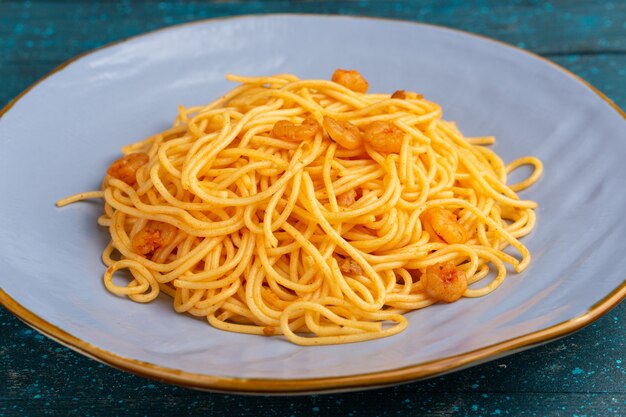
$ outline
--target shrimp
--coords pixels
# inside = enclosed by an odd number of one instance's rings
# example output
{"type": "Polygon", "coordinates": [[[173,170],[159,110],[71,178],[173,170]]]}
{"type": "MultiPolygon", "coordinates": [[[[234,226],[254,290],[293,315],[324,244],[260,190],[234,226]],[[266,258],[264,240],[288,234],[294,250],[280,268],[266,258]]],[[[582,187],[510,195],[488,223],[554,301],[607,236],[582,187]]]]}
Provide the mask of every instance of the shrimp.
{"type": "Polygon", "coordinates": [[[360,265],[354,260],[350,258],[345,258],[347,259],[343,259],[339,264],[339,267],[342,272],[347,273],[351,273],[359,275],[363,275],[363,271],[360,265]]]}
{"type": "Polygon", "coordinates": [[[149,157],[146,153],[140,152],[138,153],[133,153],[126,155],[112,163],[108,169],[107,174],[122,181],[131,186],[135,185],[137,181],[136,176],[138,169],[149,162],[149,157]]]}
{"type": "Polygon", "coordinates": [[[407,92],[404,90],[396,90],[391,96],[392,99],[423,99],[423,95],[412,92],[407,92]]]}
{"type": "Polygon", "coordinates": [[[405,90],[396,90],[391,96],[392,99],[406,99],[406,95],[405,90]]]}
{"type": "Polygon", "coordinates": [[[337,196],[337,204],[343,207],[348,207],[352,205],[356,200],[357,194],[355,190],[351,188],[351,190],[341,194],[337,196]]]}
{"type": "Polygon", "coordinates": [[[449,262],[435,264],[426,268],[420,279],[424,287],[426,293],[431,297],[437,300],[448,302],[453,302],[461,298],[467,289],[467,280],[465,272],[457,267],[454,263],[449,261],[449,262]]]}
{"type": "Polygon", "coordinates": [[[406,133],[397,127],[393,123],[386,121],[375,121],[366,127],[364,135],[364,140],[375,150],[380,152],[399,153],[406,133]]]}
{"type": "Polygon", "coordinates": [[[146,255],[151,253],[162,247],[167,245],[173,241],[178,231],[176,227],[167,223],[156,221],[149,221],[144,228],[135,235],[132,240],[132,245],[136,252],[142,255],[146,255]]]}
{"type": "Polygon", "coordinates": [[[275,334],[276,332],[276,328],[272,326],[264,326],[262,330],[264,335],[267,336],[271,336],[275,334]]]}
{"type": "Polygon", "coordinates": [[[281,120],[275,123],[270,135],[275,138],[290,141],[305,141],[314,138],[320,129],[318,122],[312,118],[308,117],[299,125],[298,125],[286,120],[281,120]]]}
{"type": "Polygon", "coordinates": [[[355,92],[362,93],[367,92],[368,88],[368,83],[362,75],[358,71],[354,70],[350,70],[336,69],[332,76],[332,81],[341,85],[355,92]]]}
{"type": "Polygon", "coordinates": [[[424,229],[428,232],[435,241],[442,241],[449,244],[460,243],[467,241],[467,231],[464,226],[458,223],[456,215],[449,210],[437,207],[433,207],[425,211],[422,215],[422,221],[424,225],[424,229]]]}
{"type": "Polygon", "coordinates": [[[333,141],[337,142],[338,144],[347,149],[352,150],[356,149],[362,145],[362,134],[359,128],[350,122],[338,120],[325,116],[322,123],[325,130],[333,141]]]}

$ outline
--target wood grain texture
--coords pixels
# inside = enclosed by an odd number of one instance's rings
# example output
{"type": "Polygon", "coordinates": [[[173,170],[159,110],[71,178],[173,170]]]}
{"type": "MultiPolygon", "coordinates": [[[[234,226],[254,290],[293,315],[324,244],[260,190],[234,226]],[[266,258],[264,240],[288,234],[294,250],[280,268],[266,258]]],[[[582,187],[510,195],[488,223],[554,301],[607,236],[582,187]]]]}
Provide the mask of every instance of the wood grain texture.
{"type": "MultiPolygon", "coordinates": [[[[626,303],[622,303],[595,323],[580,332],[544,346],[463,371],[426,381],[366,392],[317,396],[285,397],[250,397],[204,393],[147,380],[108,367],[71,351],[31,330],[5,310],[0,309],[0,416],[61,415],[93,415],[120,416],[149,415],[308,416],[312,415],[377,416],[425,415],[442,416],[483,416],[498,415],[521,416],[626,416],[626,303]]],[[[591,1],[410,1],[214,1],[210,2],[102,1],[0,1],[0,107],[5,104],[33,82],[67,59],[110,42],[169,25],[205,18],[254,13],[324,13],[387,17],[439,24],[489,36],[543,55],[574,72],[605,93],[622,108],[626,108],[626,1],[595,2],[591,1]]]]}

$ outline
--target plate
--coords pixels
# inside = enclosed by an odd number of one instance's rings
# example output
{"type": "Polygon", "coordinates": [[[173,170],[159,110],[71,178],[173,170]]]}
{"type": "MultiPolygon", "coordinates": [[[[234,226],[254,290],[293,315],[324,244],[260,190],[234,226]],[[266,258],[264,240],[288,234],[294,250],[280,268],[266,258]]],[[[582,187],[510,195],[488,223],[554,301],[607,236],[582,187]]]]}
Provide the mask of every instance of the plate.
{"type": "Polygon", "coordinates": [[[623,218],[626,196],[622,191],[626,178],[626,125],[623,113],[601,94],[570,73],[538,57],[494,41],[445,28],[398,21],[344,17],[271,15],[203,21],[157,31],[94,51],[60,67],[6,107],[0,120],[0,283],[2,304],[34,328],[83,354],[134,373],[187,386],[218,391],[269,393],[317,392],[362,389],[425,378],[463,368],[542,343],[581,328],[613,307],[626,295],[626,223],[623,218]],[[543,178],[522,196],[539,202],[537,228],[522,240],[534,256],[532,263],[522,274],[510,274],[502,286],[487,297],[434,306],[407,314],[410,324],[405,332],[385,339],[338,346],[302,347],[274,338],[221,332],[196,319],[174,313],[166,296],[144,306],[110,294],[103,288],[100,254],[107,241],[107,232],[95,223],[102,208],[100,202],[82,202],[58,210],[55,200],[81,191],[97,189],[109,162],[118,157],[120,147],[169,127],[180,103],[187,106],[206,103],[233,87],[224,78],[227,73],[254,75],[290,72],[304,78],[329,78],[335,68],[356,68],[370,81],[370,92],[388,92],[400,89],[417,91],[442,105],[445,120],[455,120],[466,136],[495,135],[498,141],[494,148],[506,162],[523,155],[536,155],[546,164],[543,178]]]}

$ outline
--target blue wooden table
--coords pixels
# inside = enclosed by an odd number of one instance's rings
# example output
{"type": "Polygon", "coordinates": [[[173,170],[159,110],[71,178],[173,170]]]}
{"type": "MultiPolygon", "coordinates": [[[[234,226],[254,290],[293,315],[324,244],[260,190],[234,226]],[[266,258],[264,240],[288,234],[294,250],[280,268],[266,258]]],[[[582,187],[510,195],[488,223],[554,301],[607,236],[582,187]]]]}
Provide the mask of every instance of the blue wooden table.
{"type": "MultiPolygon", "coordinates": [[[[586,329],[550,344],[460,372],[426,381],[373,391],[331,395],[290,397],[253,397],[204,393],[148,380],[113,369],[75,353],[30,329],[0,307],[0,416],[59,415],[228,415],[293,416],[333,414],[342,416],[377,415],[491,416],[496,415],[525,416],[626,416],[626,303],[622,303],[586,329]]],[[[414,2],[368,1],[216,1],[212,2],[98,1],[0,1],[0,107],[4,105],[32,83],[62,62],[78,54],[113,41],[157,28],[198,19],[241,14],[283,12],[345,14],[381,16],[439,24],[489,36],[535,52],[571,70],[601,90],[621,108],[626,108],[626,1],[459,1],[453,0],[414,2]]]]}

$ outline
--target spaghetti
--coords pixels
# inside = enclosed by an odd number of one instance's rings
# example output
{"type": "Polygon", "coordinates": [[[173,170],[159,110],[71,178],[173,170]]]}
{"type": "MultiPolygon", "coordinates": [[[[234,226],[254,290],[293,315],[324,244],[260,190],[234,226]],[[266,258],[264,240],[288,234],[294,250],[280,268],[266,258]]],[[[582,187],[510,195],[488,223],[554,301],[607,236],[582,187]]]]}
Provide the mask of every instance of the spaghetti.
{"type": "Polygon", "coordinates": [[[408,326],[404,313],[442,301],[451,302],[463,297],[480,297],[496,289],[507,276],[506,263],[520,273],[530,263],[530,253],[518,239],[530,232],[535,224],[535,202],[520,199],[516,192],[534,184],[542,173],[541,161],[530,156],[505,164],[487,145],[494,143],[493,137],[464,138],[453,123],[441,120],[442,108],[415,93],[367,94],[368,82],[356,71],[336,70],[332,80],[302,80],[287,74],[264,77],[227,76],[241,85],[204,107],[180,108],[173,128],[123,148],[124,157],[111,164],[100,191],[80,194],[58,201],[59,207],[85,198],[104,198],[104,213],[97,222],[110,230],[111,240],[101,256],[107,266],[103,281],[109,292],[140,302],[150,302],[162,292],[172,297],[175,311],[206,318],[213,327],[229,331],[263,335],[283,334],[291,342],[303,345],[333,344],[362,341],[396,334],[408,326]],[[506,185],[507,173],[522,165],[533,165],[534,173],[522,183],[506,185]],[[123,286],[113,281],[115,272],[130,270],[130,280],[123,286]],[[502,251],[510,245],[520,253],[517,258],[502,251]],[[488,283],[479,288],[467,287],[482,280],[488,283]]]}

